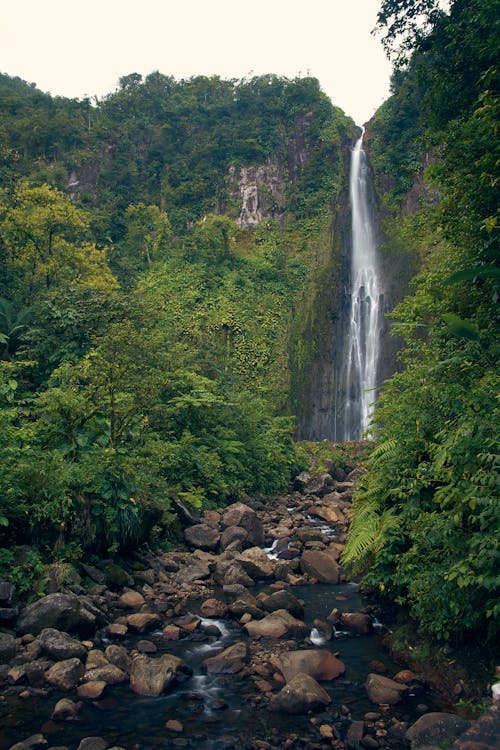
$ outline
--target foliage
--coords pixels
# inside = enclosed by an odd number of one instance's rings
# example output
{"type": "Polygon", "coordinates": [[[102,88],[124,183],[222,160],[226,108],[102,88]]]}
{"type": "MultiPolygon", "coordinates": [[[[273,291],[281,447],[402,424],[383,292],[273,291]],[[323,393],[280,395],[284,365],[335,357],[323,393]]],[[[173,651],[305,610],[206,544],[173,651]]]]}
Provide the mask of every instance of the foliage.
{"type": "MultiPolygon", "coordinates": [[[[405,166],[406,154],[397,155],[407,138],[413,149],[434,147],[434,163],[425,174],[433,189],[426,194],[433,204],[393,224],[393,232],[420,253],[421,273],[414,279],[412,293],[393,311],[395,333],[405,342],[401,357],[404,368],[384,384],[374,419],[374,431],[378,441],[356,499],[351,535],[344,554],[344,562],[365,573],[365,581],[408,608],[423,632],[445,639],[464,638],[473,631],[493,640],[500,626],[498,561],[500,524],[498,509],[498,469],[500,462],[497,439],[498,409],[498,267],[496,174],[498,155],[492,136],[496,129],[497,100],[494,94],[494,29],[488,24],[495,3],[455,1],[448,12],[434,17],[424,40],[420,37],[406,71],[397,73],[395,95],[376,118],[373,143],[377,168],[397,170],[398,158],[405,166]],[[403,134],[397,132],[400,112],[410,112],[403,134]],[[387,143],[389,158],[382,155],[387,143]]],[[[398,183],[399,198],[406,202],[407,183],[398,183]]],[[[384,8],[402,9],[407,3],[384,3],[384,8]]],[[[399,208],[393,202],[390,215],[394,223],[399,208]]]]}

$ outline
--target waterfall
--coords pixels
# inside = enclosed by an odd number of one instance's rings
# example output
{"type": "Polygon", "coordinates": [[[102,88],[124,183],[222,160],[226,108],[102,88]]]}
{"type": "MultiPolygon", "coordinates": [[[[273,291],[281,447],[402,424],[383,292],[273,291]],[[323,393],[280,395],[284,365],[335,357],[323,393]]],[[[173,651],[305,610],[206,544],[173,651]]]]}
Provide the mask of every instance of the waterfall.
{"type": "Polygon", "coordinates": [[[339,413],[342,422],[336,425],[337,440],[359,440],[369,427],[372,404],[376,399],[377,370],[382,319],[382,290],[377,265],[375,231],[369,197],[370,177],[365,153],[362,147],[363,134],[357,142],[351,154],[350,195],[352,218],[352,246],[350,276],[350,304],[340,388],[343,403],[339,413]]]}

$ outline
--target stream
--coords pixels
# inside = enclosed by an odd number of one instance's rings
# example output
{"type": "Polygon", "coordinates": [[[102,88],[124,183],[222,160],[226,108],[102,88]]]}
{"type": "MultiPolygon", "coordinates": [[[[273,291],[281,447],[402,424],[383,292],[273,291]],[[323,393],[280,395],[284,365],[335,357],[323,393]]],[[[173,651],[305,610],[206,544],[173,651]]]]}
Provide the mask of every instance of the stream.
{"type": "MultiPolygon", "coordinates": [[[[76,749],[83,738],[91,736],[104,738],[109,746],[137,750],[184,747],[205,750],[256,748],[312,748],[333,747],[332,742],[322,745],[318,727],[324,723],[332,726],[335,739],[344,741],[351,721],[363,721],[368,713],[378,712],[380,721],[373,719],[377,745],[372,748],[407,748],[403,730],[398,732],[398,722],[412,722],[418,717],[417,705],[423,703],[435,709],[432,697],[417,686],[416,694],[384,714],[369,701],[364,685],[368,673],[374,671],[372,662],[383,663],[390,678],[402,668],[391,661],[381,644],[385,627],[375,620],[372,634],[364,635],[334,630],[331,640],[326,640],[313,625],[313,619],[324,620],[335,606],[342,612],[359,612],[365,605],[354,582],[338,584],[303,584],[292,587],[292,593],[304,603],[304,620],[310,627],[309,648],[325,648],[338,654],[347,667],[344,676],[322,684],[332,698],[332,703],[318,714],[292,716],[270,711],[266,694],[259,690],[255,678],[243,671],[238,674],[205,674],[201,665],[203,660],[223,650],[236,641],[250,640],[253,661],[262,653],[267,655],[284,648],[283,640],[249,639],[237,620],[203,618],[198,629],[176,641],[165,641],[161,629],[145,636],[157,647],[156,657],[166,652],[181,657],[193,670],[192,676],[173,686],[168,693],[159,697],[145,697],[134,694],[125,686],[108,687],[104,698],[83,704],[79,721],[56,722],[49,719],[56,703],[64,697],[77,701],[76,692],[51,691],[46,695],[32,695],[26,700],[7,691],[0,702],[0,750],[8,750],[14,743],[40,732],[47,738],[49,746],[76,749]],[[183,724],[179,734],[164,727],[168,720],[175,720],[183,724]]],[[[134,635],[121,643],[130,651],[143,636],[134,635]]],[[[104,648],[109,642],[102,636],[94,641],[96,648],[104,648]]],[[[267,588],[263,583],[248,589],[255,595],[267,588]]],[[[286,648],[293,650],[301,647],[301,642],[287,641],[286,648]]],[[[200,602],[193,600],[191,610],[193,614],[198,614],[200,602]]],[[[267,550],[269,557],[275,556],[275,544],[267,550]]],[[[333,530],[321,524],[321,529],[333,536],[333,530]]],[[[222,599],[222,590],[215,594],[222,599]]]]}

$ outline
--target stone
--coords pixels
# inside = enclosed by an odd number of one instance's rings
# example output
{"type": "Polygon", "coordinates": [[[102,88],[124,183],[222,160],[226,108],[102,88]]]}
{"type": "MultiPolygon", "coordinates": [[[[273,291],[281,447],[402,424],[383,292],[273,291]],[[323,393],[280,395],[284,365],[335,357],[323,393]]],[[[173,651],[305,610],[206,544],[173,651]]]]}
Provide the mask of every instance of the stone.
{"type": "Polygon", "coordinates": [[[124,568],[115,563],[107,563],[103,569],[104,577],[105,575],[104,583],[110,588],[120,588],[124,586],[132,586],[134,582],[132,577],[127,572],[124,568]]]}
{"type": "Polygon", "coordinates": [[[106,647],[105,654],[106,659],[112,664],[128,674],[130,671],[132,661],[127,651],[124,647],[115,644],[111,644],[106,647]]]}
{"type": "Polygon", "coordinates": [[[286,610],[282,609],[276,611],[257,621],[253,620],[245,624],[244,626],[249,636],[269,637],[273,638],[290,637],[304,638],[308,634],[309,630],[305,623],[295,618],[286,610]]]}
{"type": "Polygon", "coordinates": [[[170,641],[174,641],[179,640],[181,631],[179,627],[172,625],[167,625],[163,630],[163,636],[165,640],[170,641]]]}
{"type": "Polygon", "coordinates": [[[17,626],[18,632],[22,634],[27,633],[37,634],[46,628],[54,628],[69,633],[77,633],[84,637],[94,634],[96,626],[96,616],[85,608],[79,598],[73,594],[54,593],[46,596],[26,606],[22,611],[18,619],[17,626]]]}
{"type": "Polygon", "coordinates": [[[63,690],[70,690],[75,688],[84,674],[85,670],[81,661],[77,657],[55,663],[45,674],[46,681],[53,686],[63,690]]]}
{"type": "Polygon", "coordinates": [[[18,743],[16,743],[9,748],[9,750],[42,750],[42,748],[46,748],[48,746],[48,742],[45,737],[41,734],[35,734],[18,743]]]}
{"type": "Polygon", "coordinates": [[[130,615],[127,618],[127,625],[133,632],[142,633],[153,630],[161,625],[161,618],[158,614],[143,612],[130,615]]]}
{"type": "Polygon", "coordinates": [[[142,594],[139,592],[131,590],[123,593],[118,599],[115,606],[122,608],[127,609],[138,609],[145,604],[145,600],[142,594]]]}
{"type": "Polygon", "coordinates": [[[328,524],[342,523],[344,520],[343,514],[340,513],[338,509],[325,505],[315,505],[308,509],[309,514],[323,520],[328,524]]]}
{"type": "Polygon", "coordinates": [[[80,719],[80,715],[82,704],[80,703],[74,703],[71,699],[63,698],[57,702],[51,715],[51,719],[55,721],[77,721],[80,719]]]}
{"type": "Polygon", "coordinates": [[[203,617],[214,618],[222,618],[226,615],[227,611],[227,606],[222,602],[214,598],[203,601],[200,607],[200,613],[203,617]]]}
{"type": "Polygon", "coordinates": [[[125,637],[128,631],[128,626],[122,623],[112,623],[106,626],[106,632],[109,638],[120,639],[125,637]]]}
{"type": "Polygon", "coordinates": [[[304,616],[304,607],[294,595],[285,590],[280,590],[264,598],[260,599],[259,604],[265,611],[272,612],[283,608],[295,617],[302,619],[304,616]]]}
{"type": "Polygon", "coordinates": [[[279,668],[285,678],[287,683],[299,673],[304,673],[309,675],[318,681],[332,680],[345,673],[345,664],[331,652],[325,649],[308,649],[303,650],[283,652],[278,659],[279,668]]]}
{"type": "Polygon", "coordinates": [[[87,654],[87,649],[79,642],[66,633],[53,628],[44,628],[38,636],[38,642],[40,643],[43,653],[54,660],[59,661],[74,658],[83,659],[87,654]]]}
{"type": "Polygon", "coordinates": [[[16,653],[16,642],[15,638],[11,635],[3,633],[0,633],[0,664],[4,664],[8,663],[15,657],[16,653]]]}
{"type": "Polygon", "coordinates": [[[394,705],[400,702],[408,692],[408,688],[382,675],[372,673],[367,676],[365,685],[370,701],[377,704],[385,704],[394,705]]]}
{"type": "Polygon", "coordinates": [[[423,747],[432,746],[449,746],[454,740],[471,726],[471,722],[454,714],[439,712],[430,712],[419,718],[406,732],[406,738],[411,744],[412,750],[423,747]]]}
{"type": "Polygon", "coordinates": [[[264,535],[263,526],[261,521],[254,510],[244,503],[239,502],[228,506],[225,512],[222,521],[224,527],[237,526],[244,528],[247,532],[250,543],[256,546],[263,546],[264,542],[264,535]]]}
{"type": "Polygon", "coordinates": [[[354,613],[345,613],[341,614],[340,620],[342,627],[345,627],[359,634],[369,634],[372,630],[372,622],[371,617],[367,614],[359,612],[354,613]]]}
{"type": "Polygon", "coordinates": [[[411,682],[416,679],[415,673],[410,670],[406,669],[400,671],[394,676],[394,680],[399,683],[407,683],[411,682]]]}
{"type": "Polygon", "coordinates": [[[222,586],[234,584],[240,584],[244,586],[252,586],[254,582],[252,578],[246,573],[238,562],[234,560],[218,560],[214,572],[214,580],[222,586]]]}
{"type": "Polygon", "coordinates": [[[220,535],[217,529],[207,524],[195,524],[197,525],[187,527],[184,532],[184,537],[187,543],[193,547],[204,550],[215,550],[219,543],[220,535]]]}
{"type": "Polygon", "coordinates": [[[99,667],[84,672],[84,680],[87,682],[103,681],[108,685],[120,684],[127,681],[128,677],[127,673],[114,664],[107,664],[107,665],[99,667]]]}
{"type": "Polygon", "coordinates": [[[96,668],[106,666],[109,664],[109,660],[105,656],[103,652],[98,649],[91,649],[88,653],[86,658],[85,667],[86,671],[96,668]]]}
{"type": "Polygon", "coordinates": [[[266,554],[260,547],[252,547],[239,554],[237,559],[244,571],[255,581],[272,578],[274,571],[274,567],[273,563],[266,554]]]}
{"type": "Polygon", "coordinates": [[[314,709],[318,708],[322,708],[330,704],[331,699],[327,692],[311,677],[308,674],[298,673],[290,682],[286,684],[278,694],[271,699],[270,706],[271,710],[284,712],[292,715],[299,714],[305,714],[314,709]]]}
{"type": "Polygon", "coordinates": [[[346,738],[346,746],[354,750],[358,750],[360,744],[363,737],[364,729],[364,721],[353,721],[349,727],[346,738]]]}
{"type": "Polygon", "coordinates": [[[165,728],[170,731],[173,732],[178,733],[182,733],[184,729],[183,725],[180,721],[173,719],[169,719],[165,724],[165,728]]]}
{"type": "Polygon", "coordinates": [[[214,656],[206,659],[202,662],[202,666],[209,674],[234,674],[242,670],[249,659],[249,648],[247,642],[239,642],[230,646],[214,656]]]}
{"type": "Polygon", "coordinates": [[[250,544],[247,530],[239,526],[229,526],[222,532],[220,540],[220,548],[224,551],[235,542],[240,542],[241,546],[240,548],[244,548],[250,544]]]}
{"type": "Polygon", "coordinates": [[[336,562],[325,552],[313,550],[307,550],[302,555],[300,563],[302,571],[311,577],[316,579],[321,582],[334,584],[338,583],[340,575],[340,569],[336,562]]]}
{"type": "Polygon", "coordinates": [[[334,486],[334,481],[331,475],[327,473],[315,473],[309,477],[309,478],[304,484],[303,494],[314,495],[321,497],[331,492],[334,486]]]}
{"type": "Polygon", "coordinates": [[[181,659],[170,654],[165,654],[158,658],[151,658],[144,655],[136,657],[133,661],[130,676],[130,687],[132,691],[139,695],[158,696],[162,694],[176,678],[189,676],[193,672],[181,659]]]}
{"type": "Polygon", "coordinates": [[[105,750],[108,748],[108,744],[103,738],[97,737],[88,737],[82,739],[78,745],[77,750],[105,750]]]}
{"type": "Polygon", "coordinates": [[[175,580],[180,583],[189,583],[196,580],[204,580],[210,577],[211,573],[210,567],[208,563],[200,561],[194,564],[185,566],[179,570],[175,577],[175,580]]]}
{"type": "Polygon", "coordinates": [[[107,682],[100,680],[96,680],[94,681],[90,681],[78,686],[77,691],[78,697],[83,699],[96,700],[100,698],[105,690],[107,686],[107,682]]]}
{"type": "Polygon", "coordinates": [[[187,615],[175,619],[173,623],[176,627],[178,627],[182,630],[189,633],[193,632],[199,627],[201,623],[201,619],[195,615],[187,615]]]}

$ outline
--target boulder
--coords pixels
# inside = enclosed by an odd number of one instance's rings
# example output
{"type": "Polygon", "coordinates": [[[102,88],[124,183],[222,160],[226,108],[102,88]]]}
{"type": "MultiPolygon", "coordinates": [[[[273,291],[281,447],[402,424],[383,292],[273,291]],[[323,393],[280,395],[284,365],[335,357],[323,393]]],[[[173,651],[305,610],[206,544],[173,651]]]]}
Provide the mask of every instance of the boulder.
{"type": "Polygon", "coordinates": [[[214,580],[221,585],[226,586],[224,585],[240,584],[244,586],[251,586],[254,582],[252,578],[247,574],[236,560],[218,560],[214,572],[214,580]]]}
{"type": "Polygon", "coordinates": [[[5,664],[11,661],[15,657],[16,653],[16,643],[15,638],[11,635],[3,633],[0,633],[0,664],[5,664]]]}
{"type": "Polygon", "coordinates": [[[345,673],[345,664],[332,653],[325,649],[309,649],[302,650],[285,652],[281,654],[278,660],[279,668],[287,683],[299,673],[307,674],[319,681],[330,680],[334,679],[345,673]]]}
{"type": "Polygon", "coordinates": [[[4,581],[0,581],[0,606],[5,607],[10,607],[15,599],[16,595],[16,591],[14,585],[8,582],[4,581]]]}
{"type": "Polygon", "coordinates": [[[54,660],[59,661],[75,658],[82,659],[87,655],[87,649],[78,641],[74,639],[66,633],[52,628],[46,628],[38,635],[38,640],[41,646],[43,653],[54,660]]]}
{"type": "Polygon", "coordinates": [[[304,485],[303,494],[314,495],[321,497],[331,492],[334,486],[334,481],[331,475],[327,473],[316,473],[311,475],[304,485]]]}
{"type": "Polygon", "coordinates": [[[41,750],[47,747],[49,743],[46,739],[42,734],[37,734],[29,737],[22,741],[11,746],[8,750],[41,750]]]}
{"type": "Polygon", "coordinates": [[[313,578],[321,582],[335,584],[339,582],[340,570],[335,560],[325,552],[314,550],[306,550],[302,555],[300,563],[302,572],[313,578]]]}
{"type": "Polygon", "coordinates": [[[138,609],[145,604],[145,600],[142,594],[136,591],[131,590],[123,593],[118,599],[115,606],[122,608],[127,609],[138,609]]]}
{"type": "Polygon", "coordinates": [[[201,619],[195,615],[189,614],[178,618],[176,618],[173,622],[174,625],[184,631],[190,633],[195,631],[199,627],[201,623],[201,619]]]}
{"type": "Polygon", "coordinates": [[[80,714],[82,707],[82,703],[74,703],[71,699],[63,698],[57,702],[52,713],[51,718],[54,721],[78,721],[80,718],[80,714]]]}
{"type": "Polygon", "coordinates": [[[77,691],[78,697],[91,700],[96,700],[100,698],[107,687],[107,683],[104,681],[91,681],[78,686],[77,691]]]}
{"type": "Polygon", "coordinates": [[[116,639],[120,639],[125,637],[128,631],[128,626],[122,623],[112,623],[106,626],[106,632],[109,638],[116,639]]]}
{"type": "Polygon", "coordinates": [[[133,579],[124,568],[117,564],[111,562],[104,565],[103,571],[105,578],[104,583],[110,588],[120,588],[124,586],[133,586],[134,582],[133,579]]]}
{"type": "Polygon", "coordinates": [[[264,543],[264,533],[262,523],[254,510],[244,503],[239,502],[232,505],[228,506],[224,514],[222,523],[225,528],[232,526],[237,526],[241,527],[247,531],[250,543],[256,546],[262,546],[264,543]]]}
{"type": "Polygon", "coordinates": [[[53,686],[63,690],[72,690],[77,686],[85,671],[83,664],[79,659],[74,658],[55,663],[45,674],[46,681],[53,686]]]}
{"type": "Polygon", "coordinates": [[[245,624],[245,628],[250,637],[269,637],[273,638],[292,637],[303,638],[308,634],[309,630],[307,625],[303,622],[293,617],[290,613],[283,609],[274,612],[258,621],[253,620],[245,624]]]}
{"type": "Polygon", "coordinates": [[[217,529],[207,524],[196,524],[196,525],[185,528],[184,535],[185,539],[188,544],[195,548],[205,550],[215,550],[219,543],[220,535],[217,529]]]}
{"type": "Polygon", "coordinates": [[[277,610],[283,609],[287,611],[295,617],[302,619],[304,616],[304,610],[303,606],[297,598],[287,590],[281,590],[259,600],[259,605],[268,612],[273,612],[277,610]]]}
{"type": "Polygon", "coordinates": [[[127,673],[130,672],[132,662],[131,658],[124,647],[113,644],[111,644],[106,647],[105,656],[110,663],[127,673]]]}
{"type": "Polygon", "coordinates": [[[109,665],[109,660],[105,656],[103,652],[98,649],[92,649],[88,652],[85,664],[85,670],[88,671],[97,668],[109,665]]]}
{"type": "Polygon", "coordinates": [[[238,555],[237,560],[246,573],[255,581],[265,579],[273,578],[274,568],[273,563],[266,554],[260,547],[251,547],[238,555]]]}
{"type": "Polygon", "coordinates": [[[281,711],[291,715],[300,714],[305,714],[314,709],[318,708],[322,708],[330,704],[331,699],[327,692],[310,676],[306,674],[299,673],[275,696],[271,700],[270,706],[272,711],[281,711]]]}
{"type": "Polygon", "coordinates": [[[37,634],[46,628],[53,628],[69,633],[77,633],[82,636],[92,635],[96,627],[96,617],[83,606],[81,600],[74,594],[53,593],[46,596],[26,606],[22,611],[18,619],[17,628],[21,634],[28,633],[37,634]]]}
{"type": "Polygon", "coordinates": [[[205,659],[202,663],[203,668],[210,674],[234,674],[242,670],[249,659],[249,648],[247,642],[238,642],[227,648],[215,656],[205,659]]]}
{"type": "Polygon", "coordinates": [[[127,681],[128,677],[126,672],[115,665],[111,663],[86,671],[84,675],[84,680],[87,682],[104,682],[108,685],[120,684],[127,681]]]}
{"type": "Polygon", "coordinates": [[[385,704],[394,705],[400,702],[408,692],[408,688],[382,675],[372,673],[367,676],[365,685],[370,701],[377,704],[385,704]]]}
{"type": "Polygon", "coordinates": [[[107,741],[100,737],[86,737],[81,740],[76,750],[106,750],[109,746],[107,741]]]}
{"type": "Polygon", "coordinates": [[[249,545],[249,534],[245,528],[238,526],[229,526],[222,532],[220,540],[220,546],[221,550],[225,550],[234,542],[240,542],[241,546],[240,548],[243,548],[249,545]]]}
{"type": "Polygon", "coordinates": [[[223,618],[226,614],[227,610],[227,606],[222,602],[214,598],[210,598],[202,603],[200,607],[200,615],[204,617],[211,618],[223,618]]]}
{"type": "Polygon", "coordinates": [[[210,567],[208,563],[203,561],[201,561],[181,568],[175,576],[175,580],[179,583],[189,583],[196,580],[204,580],[210,577],[211,573],[210,567]]]}
{"type": "Polygon", "coordinates": [[[179,658],[169,654],[165,654],[159,658],[151,658],[144,655],[138,656],[133,660],[130,677],[130,686],[133,692],[140,695],[154,696],[158,696],[162,694],[176,678],[189,676],[193,671],[179,658]]]}
{"type": "Polygon", "coordinates": [[[430,712],[420,717],[406,732],[406,738],[411,744],[412,750],[423,747],[432,746],[447,747],[460,735],[470,727],[471,722],[454,714],[439,712],[430,712]]]}
{"type": "Polygon", "coordinates": [[[328,524],[345,523],[345,518],[338,508],[335,508],[328,505],[321,505],[317,504],[308,509],[309,514],[318,518],[324,521],[328,524]]]}
{"type": "Polygon", "coordinates": [[[141,612],[127,616],[127,624],[131,631],[139,633],[142,633],[153,630],[161,625],[162,621],[160,616],[158,614],[154,613],[141,612]]]}
{"type": "Polygon", "coordinates": [[[340,617],[340,622],[342,626],[361,634],[369,634],[372,630],[372,618],[367,614],[359,612],[354,613],[342,613],[340,617]]]}

